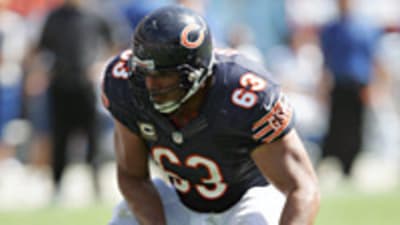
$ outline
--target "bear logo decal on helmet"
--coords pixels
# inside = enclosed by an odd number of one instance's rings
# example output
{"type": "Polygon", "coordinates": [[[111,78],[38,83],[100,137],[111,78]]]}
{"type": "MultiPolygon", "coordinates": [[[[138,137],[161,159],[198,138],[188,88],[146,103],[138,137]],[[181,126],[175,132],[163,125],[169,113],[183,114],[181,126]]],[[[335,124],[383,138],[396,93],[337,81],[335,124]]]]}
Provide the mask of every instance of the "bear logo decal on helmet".
{"type": "Polygon", "coordinates": [[[192,49],[198,48],[204,41],[205,37],[205,29],[197,24],[193,24],[195,23],[191,24],[190,24],[185,27],[184,28],[181,33],[180,40],[181,45],[187,48],[192,49]],[[197,39],[193,41],[189,40],[189,36],[191,32],[196,32],[194,31],[198,32],[197,37],[197,39]]]}

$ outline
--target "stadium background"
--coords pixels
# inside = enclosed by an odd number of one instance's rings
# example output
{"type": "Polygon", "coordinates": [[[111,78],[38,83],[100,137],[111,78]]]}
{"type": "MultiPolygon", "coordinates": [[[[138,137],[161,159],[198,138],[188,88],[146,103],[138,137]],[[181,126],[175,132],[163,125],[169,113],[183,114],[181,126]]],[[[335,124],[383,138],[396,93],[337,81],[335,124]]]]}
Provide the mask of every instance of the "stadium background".
{"type": "MultiPolygon", "coordinates": [[[[99,111],[103,116],[105,126],[99,139],[101,143],[101,153],[98,157],[101,162],[100,175],[101,193],[97,198],[94,194],[89,168],[82,160],[82,140],[78,138],[71,145],[72,152],[70,165],[63,179],[62,191],[55,202],[45,157],[33,154],[35,142],[31,121],[23,116],[28,104],[23,101],[24,90],[21,86],[29,71],[25,71],[23,65],[24,57],[37,40],[46,14],[63,2],[60,0],[10,0],[7,8],[8,12],[16,13],[18,19],[12,20],[12,40],[2,48],[3,54],[12,54],[10,65],[1,64],[0,75],[0,122],[2,133],[2,139],[12,150],[0,148],[0,224],[19,225],[73,224],[77,225],[106,224],[112,213],[112,206],[121,198],[116,187],[112,147],[112,127],[109,123],[109,117],[99,104],[99,111]],[[1,121],[5,115],[15,114],[8,120],[1,121]]],[[[313,36],[316,29],[337,16],[334,0],[288,0],[284,1],[268,0],[226,0],[202,1],[186,1],[188,2],[205,3],[205,14],[220,47],[233,47],[264,63],[282,83],[287,90],[297,110],[304,116],[299,122],[311,157],[316,162],[320,153],[318,144],[326,129],[327,109],[317,101],[319,96],[304,94],[304,90],[317,90],[317,80],[321,73],[322,60],[319,47],[313,36]],[[292,43],[287,42],[297,33],[300,37],[300,50],[296,56],[288,54],[292,43]]],[[[399,147],[400,136],[399,119],[400,93],[397,87],[400,79],[400,0],[371,1],[367,0],[354,0],[353,11],[376,23],[386,31],[380,41],[378,54],[390,76],[390,90],[380,103],[370,107],[365,117],[367,122],[362,154],[358,158],[351,178],[346,178],[340,172],[338,162],[333,159],[327,159],[316,166],[321,183],[322,197],[321,211],[316,224],[321,225],[362,225],[376,224],[385,225],[395,225],[400,223],[400,216],[398,212],[400,205],[400,160],[399,147]]],[[[85,1],[84,7],[103,17],[116,28],[115,37],[120,44],[119,49],[128,43],[137,13],[150,10],[175,1],[169,0],[89,0],[85,1]]],[[[100,82],[99,70],[105,61],[100,59],[94,67],[93,82],[100,82]]],[[[4,11],[0,11],[0,29],[7,29],[7,21],[4,11]]],[[[37,86],[44,85],[39,82],[37,86]]]]}

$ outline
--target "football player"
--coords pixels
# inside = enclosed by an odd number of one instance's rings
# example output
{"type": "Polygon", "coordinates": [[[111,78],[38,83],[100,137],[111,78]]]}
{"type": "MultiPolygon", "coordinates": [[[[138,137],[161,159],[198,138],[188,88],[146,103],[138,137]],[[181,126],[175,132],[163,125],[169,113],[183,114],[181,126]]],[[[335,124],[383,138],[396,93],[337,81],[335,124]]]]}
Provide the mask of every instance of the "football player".
{"type": "Polygon", "coordinates": [[[116,207],[110,225],[199,225],[203,224],[226,225],[292,225],[312,225],[319,207],[319,194],[316,177],[306,152],[293,126],[293,110],[285,96],[264,68],[246,59],[234,51],[213,49],[211,33],[204,19],[192,11],[180,6],[167,6],[154,11],[140,22],[134,33],[132,49],[123,52],[109,63],[105,71],[103,102],[115,119],[115,146],[118,182],[124,201],[116,207]],[[151,158],[169,179],[169,184],[161,180],[152,180],[147,164],[151,158]]]}

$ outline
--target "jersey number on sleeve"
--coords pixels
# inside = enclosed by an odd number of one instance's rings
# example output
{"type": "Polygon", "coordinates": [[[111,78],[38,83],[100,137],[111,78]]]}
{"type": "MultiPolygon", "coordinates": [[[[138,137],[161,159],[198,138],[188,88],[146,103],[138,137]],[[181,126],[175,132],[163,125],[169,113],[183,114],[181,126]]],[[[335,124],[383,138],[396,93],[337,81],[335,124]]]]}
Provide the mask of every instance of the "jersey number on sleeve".
{"type": "Polygon", "coordinates": [[[252,73],[246,73],[241,76],[240,81],[241,88],[238,88],[234,90],[232,94],[231,99],[234,104],[246,109],[248,109],[252,107],[257,103],[258,97],[254,92],[261,91],[265,88],[267,83],[265,80],[258,76],[252,73]]]}
{"type": "Polygon", "coordinates": [[[156,147],[152,149],[152,155],[155,160],[162,168],[169,177],[172,178],[172,182],[176,189],[182,193],[186,193],[190,191],[191,185],[188,180],[183,179],[178,175],[164,168],[162,162],[163,158],[167,159],[170,163],[178,166],[182,166],[194,168],[203,167],[208,171],[208,177],[202,178],[201,182],[208,185],[196,184],[195,183],[194,187],[199,194],[204,198],[211,200],[216,199],[222,196],[225,192],[227,188],[227,184],[223,181],[223,177],[217,164],[212,160],[202,156],[198,155],[192,155],[186,158],[184,164],[180,161],[173,151],[165,147],[156,147]],[[209,185],[213,185],[211,189],[209,185]]]}
{"type": "Polygon", "coordinates": [[[127,63],[132,54],[132,51],[130,50],[125,50],[120,56],[120,60],[116,63],[112,69],[112,76],[117,79],[125,79],[123,80],[129,79],[129,73],[127,63]]]}

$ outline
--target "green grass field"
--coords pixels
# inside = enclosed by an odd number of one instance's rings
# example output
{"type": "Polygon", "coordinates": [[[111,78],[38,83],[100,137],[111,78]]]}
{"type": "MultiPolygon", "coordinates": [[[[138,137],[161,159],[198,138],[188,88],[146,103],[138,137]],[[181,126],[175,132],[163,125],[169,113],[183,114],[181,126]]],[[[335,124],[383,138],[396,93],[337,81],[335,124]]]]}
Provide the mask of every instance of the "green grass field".
{"type": "Polygon", "coordinates": [[[112,206],[106,206],[102,205],[100,206],[93,206],[85,208],[66,208],[56,207],[25,211],[21,210],[0,212],[0,224],[9,225],[106,225],[111,216],[112,212],[112,206]]]}
{"type": "MultiPolygon", "coordinates": [[[[321,209],[317,220],[316,225],[400,225],[400,192],[395,192],[379,194],[365,194],[349,191],[344,193],[331,194],[328,196],[323,196],[322,201],[321,209]]],[[[106,225],[111,215],[112,206],[97,205],[90,207],[78,209],[74,209],[54,207],[31,211],[0,211],[0,224],[9,225],[102,225],[106,225]]]]}
{"type": "Polygon", "coordinates": [[[345,193],[337,194],[325,197],[323,197],[320,211],[316,225],[400,225],[400,192],[396,192],[377,194],[362,194],[355,192],[347,192],[345,193]]]}

